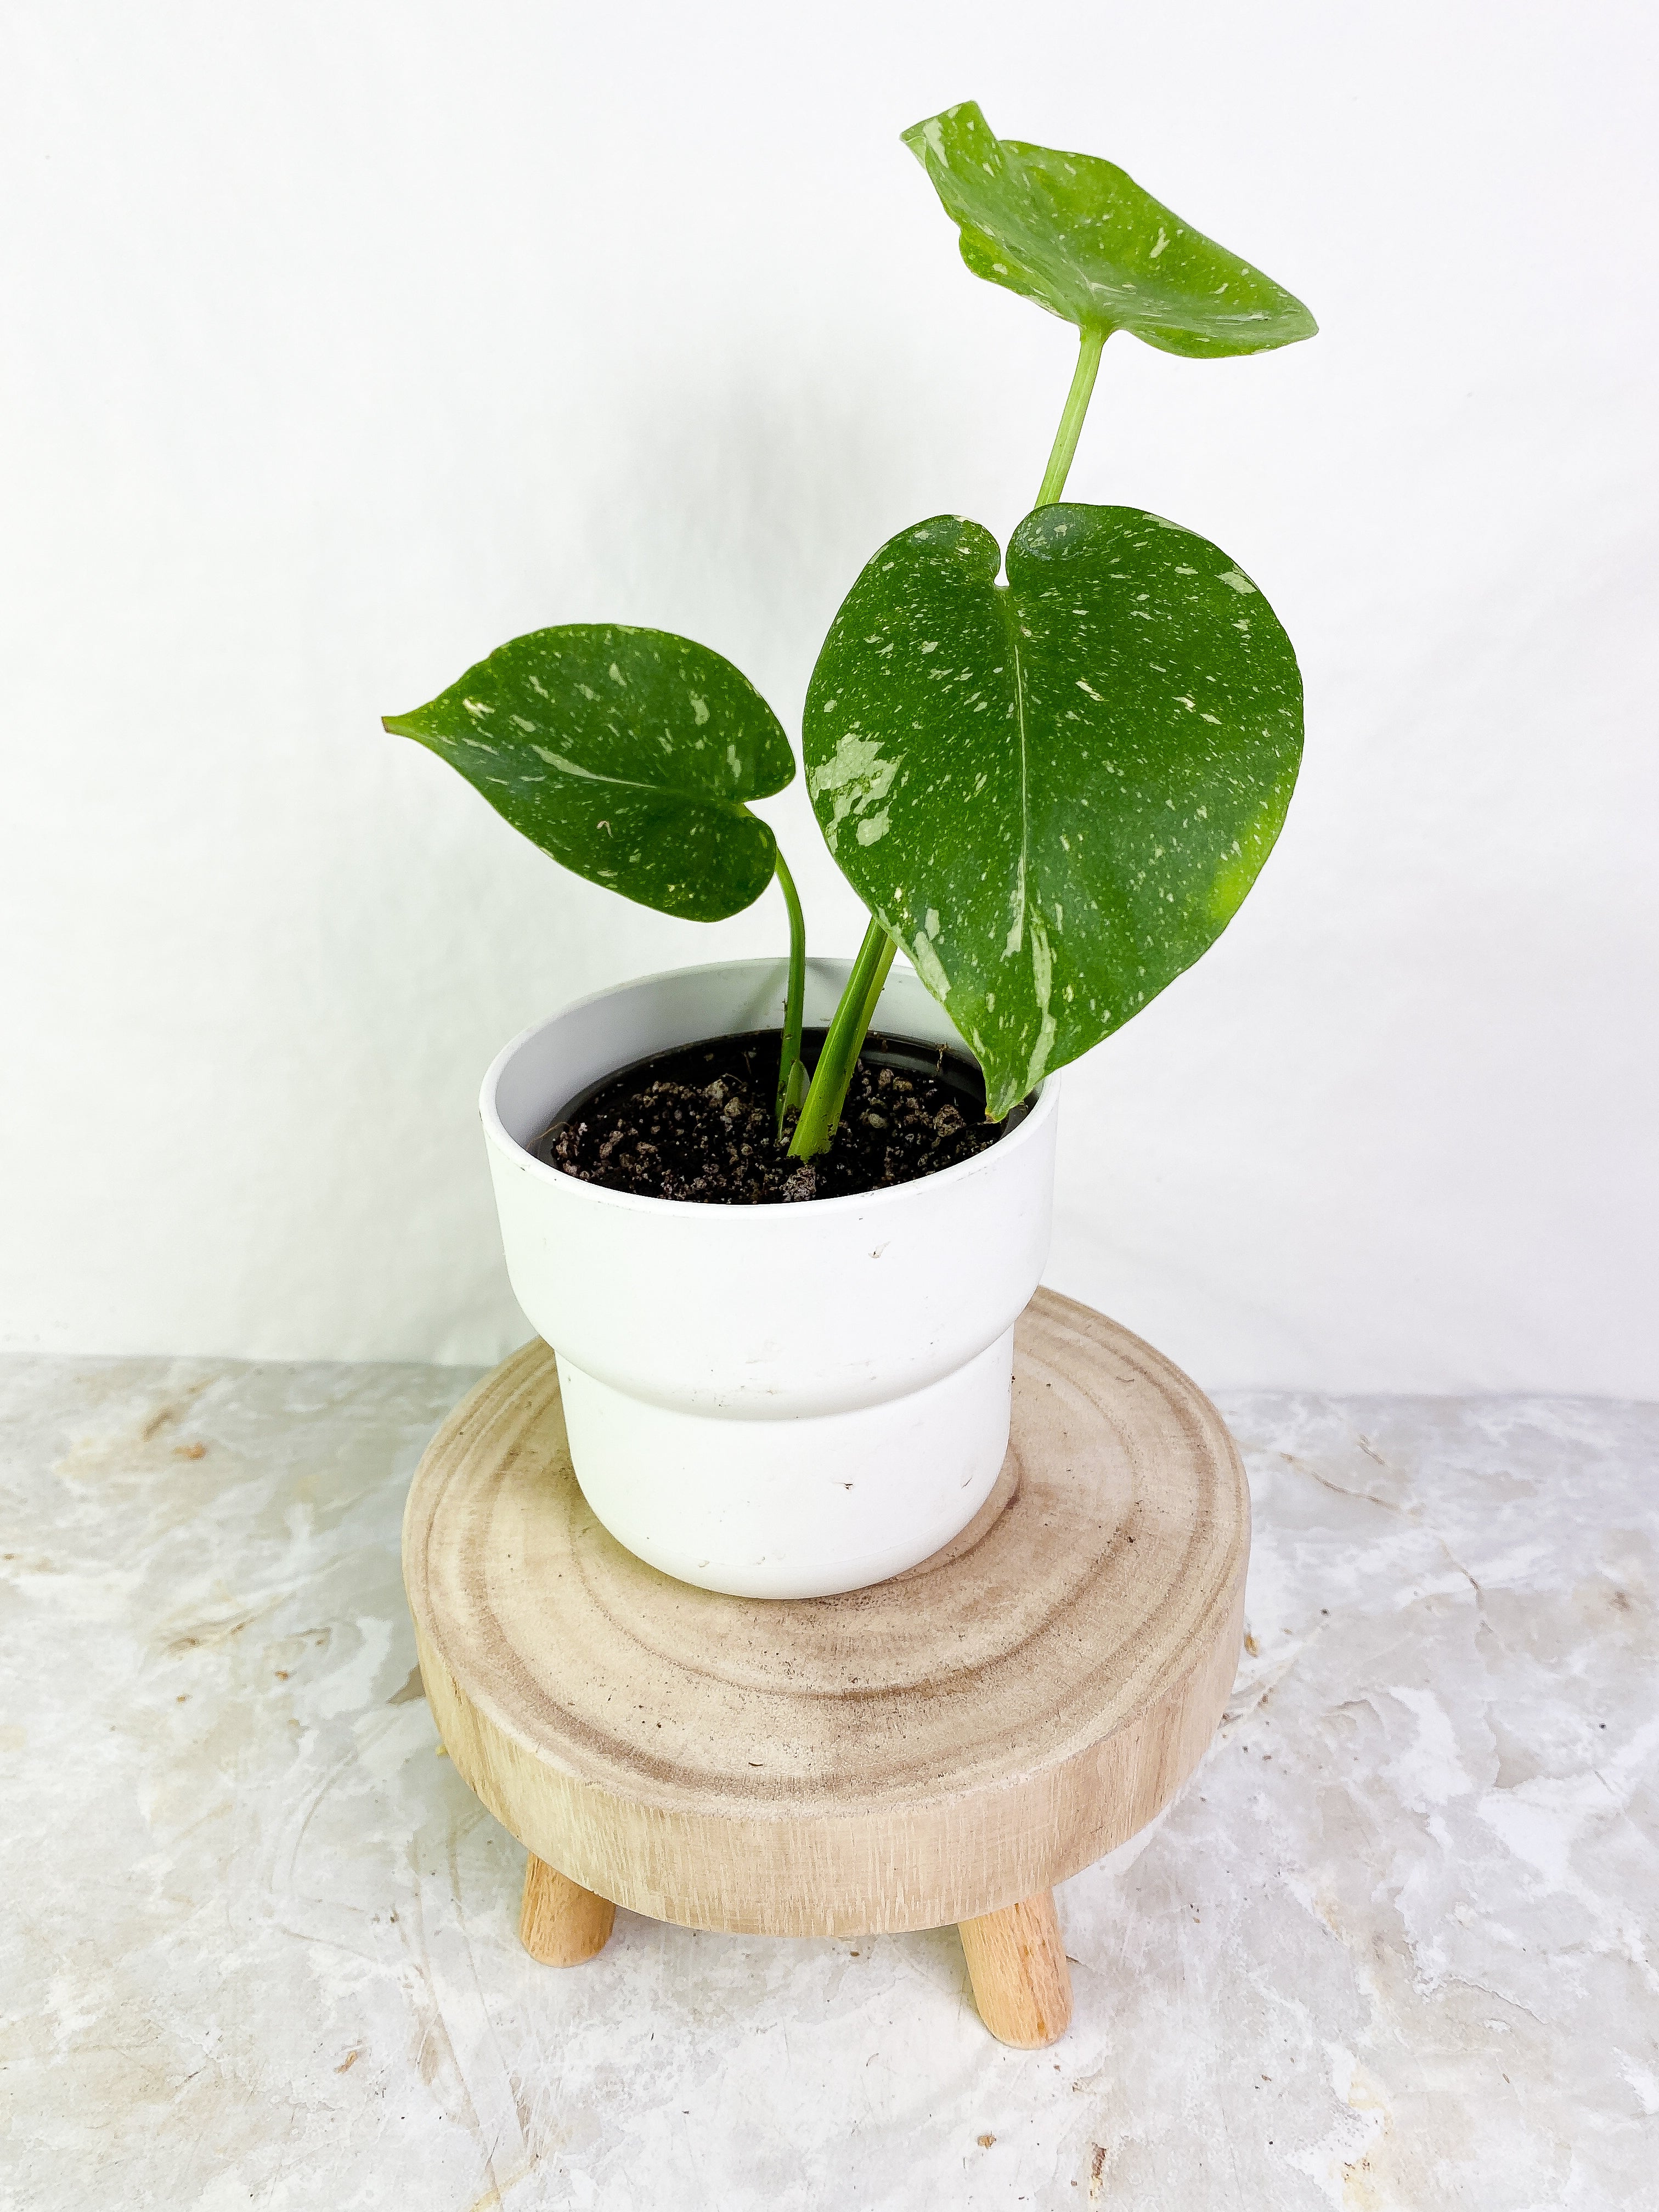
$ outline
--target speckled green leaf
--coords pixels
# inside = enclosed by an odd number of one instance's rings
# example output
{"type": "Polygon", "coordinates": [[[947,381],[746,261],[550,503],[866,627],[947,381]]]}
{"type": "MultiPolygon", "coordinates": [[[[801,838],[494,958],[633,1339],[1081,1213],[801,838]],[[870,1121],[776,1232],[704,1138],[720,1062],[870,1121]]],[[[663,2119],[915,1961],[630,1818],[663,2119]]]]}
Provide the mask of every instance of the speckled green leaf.
{"type": "Polygon", "coordinates": [[[774,873],[774,836],[742,803],[781,790],[793,776],[793,757],[775,714],[735,666],[711,650],[672,633],[611,625],[567,625],[532,633],[505,644],[427,706],[385,720],[386,729],[420,742],[460,772],[517,830],[571,870],[646,905],[683,917],[712,921],[740,910],[761,895],[774,873]]]}
{"type": "Polygon", "coordinates": [[[995,137],[976,104],[965,101],[903,133],[960,229],[962,256],[973,273],[1024,295],[1075,325],[1105,331],[1125,328],[1160,349],[1188,356],[1219,356],[1267,350],[1316,334],[1316,325],[1307,307],[1276,283],[1188,225],[1109,161],[995,137]]]}
{"type": "Polygon", "coordinates": [[[1209,946],[1241,903],[1282,826],[1301,754],[1303,692],[1291,642],[1255,584],[1214,544],[1139,509],[1059,503],[1034,512],[1014,532],[1001,586],[996,541],[976,523],[950,516],[923,522],[890,541],[864,570],[837,615],[809,685],[803,738],[808,789],[828,843],[854,889],[903,948],[982,1062],[991,1113],[1000,1118],[1038,1081],[1129,1019],[1209,946]]]}

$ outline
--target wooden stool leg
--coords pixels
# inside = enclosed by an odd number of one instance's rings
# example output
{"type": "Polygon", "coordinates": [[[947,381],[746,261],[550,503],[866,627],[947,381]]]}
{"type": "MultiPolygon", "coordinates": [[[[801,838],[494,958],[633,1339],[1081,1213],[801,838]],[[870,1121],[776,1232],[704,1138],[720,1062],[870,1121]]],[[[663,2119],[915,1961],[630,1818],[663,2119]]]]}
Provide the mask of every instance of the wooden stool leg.
{"type": "Polygon", "coordinates": [[[960,1923],[959,1929],[976,2005],[985,2026],[1003,2044],[1034,2050],[1052,2044],[1063,2033],[1072,2017],[1073,2002],[1068,1967],[1051,1892],[1046,1890],[1004,1910],[960,1923]]]}
{"type": "Polygon", "coordinates": [[[528,1856],[522,1899],[520,1934],[525,1948],[541,1964],[572,1966],[592,1958],[602,1949],[611,1934],[616,1910],[614,1904],[581,1887],[532,1853],[528,1856]]]}

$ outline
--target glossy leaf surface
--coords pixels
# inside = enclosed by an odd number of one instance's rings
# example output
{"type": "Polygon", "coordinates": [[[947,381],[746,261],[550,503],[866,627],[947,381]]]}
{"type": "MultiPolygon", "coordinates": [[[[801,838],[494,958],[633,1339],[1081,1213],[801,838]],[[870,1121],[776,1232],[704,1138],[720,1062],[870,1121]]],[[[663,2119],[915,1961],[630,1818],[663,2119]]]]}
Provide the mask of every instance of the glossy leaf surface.
{"type": "Polygon", "coordinates": [[[908,956],[982,1062],[992,1115],[1000,1117],[1040,1079],[1126,1022],[1208,947],[1241,903],[1281,828],[1300,758],[1303,693],[1291,643],[1255,585],[1213,544],[1139,509],[1057,504],[1030,514],[1012,538],[1003,586],[996,540],[973,521],[941,516],[899,534],[869,562],[839,611],[811,679],[803,733],[809,793],[831,850],[853,886],[908,956]]]}
{"type": "Polygon", "coordinates": [[[1283,288],[1187,224],[1109,161],[996,138],[975,103],[965,101],[903,133],[960,229],[962,257],[975,274],[1025,295],[1079,326],[1106,332],[1124,328],[1160,349],[1188,356],[1222,356],[1267,350],[1315,335],[1316,325],[1307,308],[1283,288]]]}
{"type": "Polygon", "coordinates": [[[456,768],[514,828],[570,870],[647,906],[692,920],[717,920],[750,905],[770,883],[776,854],[772,832],[743,803],[781,790],[793,776],[793,757],[775,714],[738,670],[714,651],[671,633],[612,625],[568,625],[530,633],[500,647],[424,708],[385,720],[388,731],[414,738],[456,768]]]}

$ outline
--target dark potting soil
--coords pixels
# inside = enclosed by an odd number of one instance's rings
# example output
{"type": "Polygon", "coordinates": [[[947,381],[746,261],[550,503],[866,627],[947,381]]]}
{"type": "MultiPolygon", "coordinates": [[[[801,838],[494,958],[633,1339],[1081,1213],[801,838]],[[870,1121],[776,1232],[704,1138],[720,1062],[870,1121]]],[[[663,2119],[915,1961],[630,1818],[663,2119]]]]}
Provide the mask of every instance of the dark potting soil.
{"type": "MultiPolygon", "coordinates": [[[[985,1121],[983,1074],[965,1054],[872,1033],[866,1042],[830,1149],[810,1163],[791,1160],[787,1151],[792,1114],[781,1146],[773,1126],[781,1044],[778,1030],[764,1030],[707,1041],[659,1055],[616,1073],[568,1105],[529,1149],[534,1157],[580,1179],[633,1194],[716,1204],[767,1204],[853,1194],[907,1182],[966,1160],[995,1142],[1024,1116],[1024,1104],[1000,1124],[985,1121]]],[[[807,1030],[802,1055],[813,1066],[826,1032],[807,1030]]]]}

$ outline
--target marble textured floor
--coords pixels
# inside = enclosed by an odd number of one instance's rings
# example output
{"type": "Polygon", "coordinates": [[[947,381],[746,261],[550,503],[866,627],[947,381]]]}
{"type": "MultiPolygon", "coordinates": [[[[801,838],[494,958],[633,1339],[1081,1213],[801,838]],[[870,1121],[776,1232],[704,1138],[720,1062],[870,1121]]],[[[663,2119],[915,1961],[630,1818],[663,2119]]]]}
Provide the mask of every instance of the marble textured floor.
{"type": "Polygon", "coordinates": [[[397,1535],[403,1493],[426,1436],[471,1378],[456,1370],[61,1361],[0,1365],[0,2203],[45,2212],[586,2208],[770,2212],[1105,2206],[1506,2212],[1659,2207],[1659,1408],[1563,1401],[1423,1401],[1237,1396],[1223,1402],[1249,1465],[1255,1514],[1247,1651],[1226,1723],[1205,1765],[1158,1827],[1058,1893],[1078,1999],[1073,2030],[1051,2053],[1006,2051],[979,2027],[952,1931],[846,1943],[699,1936],[623,1914],[602,1959],[569,1973],[535,1967],[515,1941],[522,1855],[438,1754],[400,1594],[397,1535]]]}

